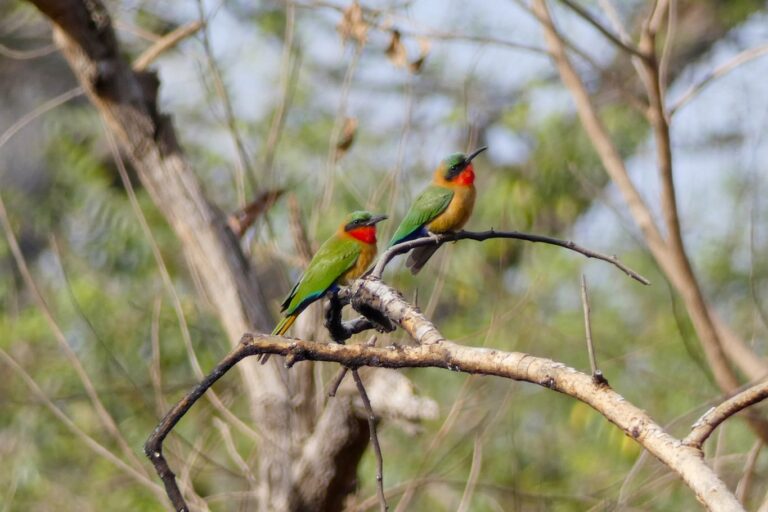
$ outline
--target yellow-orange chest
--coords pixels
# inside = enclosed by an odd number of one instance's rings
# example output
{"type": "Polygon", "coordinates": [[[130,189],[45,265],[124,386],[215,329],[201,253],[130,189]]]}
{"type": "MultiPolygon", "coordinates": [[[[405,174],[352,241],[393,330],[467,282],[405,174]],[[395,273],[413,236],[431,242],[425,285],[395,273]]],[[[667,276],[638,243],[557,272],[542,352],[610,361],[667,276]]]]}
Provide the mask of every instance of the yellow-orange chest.
{"type": "Polygon", "coordinates": [[[377,253],[376,243],[360,243],[361,251],[354,265],[342,275],[339,281],[340,284],[347,285],[362,275],[366,271],[373,261],[377,253]]]}
{"type": "Polygon", "coordinates": [[[473,184],[468,185],[456,186],[451,187],[454,193],[450,203],[446,209],[427,225],[429,231],[435,233],[440,233],[459,230],[465,225],[472,213],[476,197],[476,190],[473,184]]]}

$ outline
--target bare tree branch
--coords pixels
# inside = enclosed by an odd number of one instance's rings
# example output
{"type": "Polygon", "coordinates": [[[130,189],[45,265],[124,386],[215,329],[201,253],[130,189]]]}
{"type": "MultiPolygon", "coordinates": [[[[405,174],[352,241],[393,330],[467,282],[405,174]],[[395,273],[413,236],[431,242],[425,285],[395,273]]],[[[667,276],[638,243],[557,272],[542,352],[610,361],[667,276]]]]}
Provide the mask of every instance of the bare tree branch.
{"type": "Polygon", "coordinates": [[[162,54],[175,47],[182,41],[199,30],[204,24],[200,21],[195,21],[182,25],[162,37],[135,59],[133,63],[133,69],[138,72],[143,71],[162,54]]]}
{"type": "Polygon", "coordinates": [[[367,413],[367,417],[370,433],[370,440],[373,447],[376,458],[377,464],[376,480],[381,512],[386,512],[388,508],[386,498],[384,494],[383,477],[383,458],[376,430],[376,418],[363,383],[356,368],[351,370],[353,378],[367,413]]]}
{"type": "Polygon", "coordinates": [[[581,280],[581,297],[585,328],[585,333],[587,344],[589,362],[593,379],[598,383],[602,383],[607,384],[607,381],[597,366],[592,334],[590,310],[587,288],[586,277],[582,273],[581,280]]]}
{"type": "Polygon", "coordinates": [[[669,116],[673,116],[676,112],[697,96],[700,92],[714,81],[718,79],[744,64],[768,53],[768,44],[766,44],[745,50],[705,75],[701,80],[691,85],[669,109],[669,116]]]}
{"type": "Polygon", "coordinates": [[[762,401],[768,398],[768,381],[764,381],[749,388],[735,395],[709,410],[700,418],[695,422],[692,431],[683,441],[686,445],[700,449],[703,444],[719,425],[730,417],[749,407],[762,401]]]}
{"type": "Polygon", "coordinates": [[[223,105],[226,125],[235,147],[236,162],[235,182],[240,207],[245,207],[246,193],[245,182],[249,183],[253,194],[256,190],[257,178],[249,158],[239,129],[230,97],[221,72],[214,56],[210,40],[208,24],[210,20],[205,13],[203,1],[199,0],[197,2],[199,21],[202,26],[202,38],[203,48],[215,91],[223,105]]]}
{"type": "Polygon", "coordinates": [[[559,246],[579,253],[589,258],[595,258],[612,264],[630,277],[645,285],[649,285],[650,281],[620,262],[616,256],[609,256],[583,247],[573,242],[546,236],[514,231],[496,231],[493,229],[483,232],[460,231],[429,236],[401,243],[390,248],[381,255],[371,273],[374,277],[381,277],[386,266],[396,255],[404,253],[414,248],[429,245],[441,245],[445,243],[461,240],[467,240],[482,241],[499,238],[522,240],[559,246]]]}
{"type": "MultiPolygon", "coordinates": [[[[160,459],[159,450],[153,441],[162,438],[179,418],[178,413],[185,410],[221,375],[221,371],[243,358],[258,354],[277,354],[288,357],[295,362],[307,360],[336,362],[349,367],[373,366],[387,368],[434,367],[473,374],[490,375],[530,382],[575,398],[591,406],[678,474],[710,511],[739,511],[744,510],[730,491],[704,461],[699,450],[689,447],[668,434],[645,413],[607,386],[595,383],[590,375],[584,374],[557,362],[527,354],[458,345],[444,339],[436,340],[416,346],[377,348],[362,344],[354,345],[327,344],[267,335],[245,335],[238,346],[217,367],[207,379],[175,407],[154,433],[148,448],[156,461],[160,459]]],[[[423,327],[428,330],[435,330],[431,324],[423,327]]]]}
{"type": "Polygon", "coordinates": [[[572,0],[559,0],[580,17],[591,25],[616,46],[622,50],[640,59],[646,60],[647,56],[636,48],[625,42],[618,36],[614,34],[593,16],[584,8],[572,0]]]}

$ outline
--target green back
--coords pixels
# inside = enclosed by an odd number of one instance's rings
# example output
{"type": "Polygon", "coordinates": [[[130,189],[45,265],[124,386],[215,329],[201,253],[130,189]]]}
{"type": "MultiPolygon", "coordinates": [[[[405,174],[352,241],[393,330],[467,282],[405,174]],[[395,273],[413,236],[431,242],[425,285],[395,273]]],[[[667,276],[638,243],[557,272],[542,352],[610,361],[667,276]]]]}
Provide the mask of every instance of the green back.
{"type": "Polygon", "coordinates": [[[340,236],[336,234],[324,242],[316,253],[302,276],[283,303],[282,308],[287,316],[299,312],[312,302],[323,296],[329,288],[333,286],[337,280],[341,276],[355,264],[361,251],[361,245],[354,240],[340,236]]]}
{"type": "Polygon", "coordinates": [[[430,185],[414,201],[409,210],[397,229],[389,244],[390,247],[407,239],[414,234],[444,211],[448,206],[454,194],[452,190],[435,185],[430,185]]]}

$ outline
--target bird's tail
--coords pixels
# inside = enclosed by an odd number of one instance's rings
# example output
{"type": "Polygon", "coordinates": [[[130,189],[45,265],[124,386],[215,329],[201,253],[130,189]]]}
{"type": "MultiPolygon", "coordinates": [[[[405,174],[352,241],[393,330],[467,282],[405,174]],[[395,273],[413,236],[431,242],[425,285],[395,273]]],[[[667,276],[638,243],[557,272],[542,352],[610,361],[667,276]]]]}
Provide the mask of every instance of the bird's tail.
{"type": "Polygon", "coordinates": [[[272,335],[281,336],[292,326],[296,319],[298,315],[288,315],[281,320],[277,325],[272,332],[272,335]]]}
{"type": "Polygon", "coordinates": [[[428,246],[417,247],[411,251],[406,262],[406,267],[410,269],[411,273],[414,275],[418,273],[436,251],[439,247],[439,245],[426,245],[428,246]]]}
{"type": "MultiPolygon", "coordinates": [[[[298,315],[288,315],[281,320],[274,329],[271,334],[274,336],[282,336],[292,326],[296,319],[298,315]]],[[[265,364],[269,360],[270,354],[261,354],[260,359],[261,364],[265,364]]]]}

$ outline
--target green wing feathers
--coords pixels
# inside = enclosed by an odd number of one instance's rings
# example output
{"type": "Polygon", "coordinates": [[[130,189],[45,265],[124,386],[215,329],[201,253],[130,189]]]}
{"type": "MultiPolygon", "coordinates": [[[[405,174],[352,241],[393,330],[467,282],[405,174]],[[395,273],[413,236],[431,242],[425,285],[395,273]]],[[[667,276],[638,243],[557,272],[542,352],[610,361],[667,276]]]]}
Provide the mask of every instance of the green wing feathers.
{"type": "Polygon", "coordinates": [[[412,236],[425,225],[430,222],[447,209],[455,192],[447,188],[434,185],[431,185],[420,194],[415,200],[393,236],[389,244],[390,247],[407,239],[412,236]]]}
{"type": "MultiPolygon", "coordinates": [[[[355,264],[361,251],[360,245],[356,241],[335,236],[326,241],[320,248],[313,258],[299,281],[282,304],[282,308],[286,316],[283,322],[292,315],[298,315],[307,305],[323,296],[329,288],[333,286],[338,279],[355,264]]],[[[285,329],[290,327],[290,323],[285,329]]]]}

